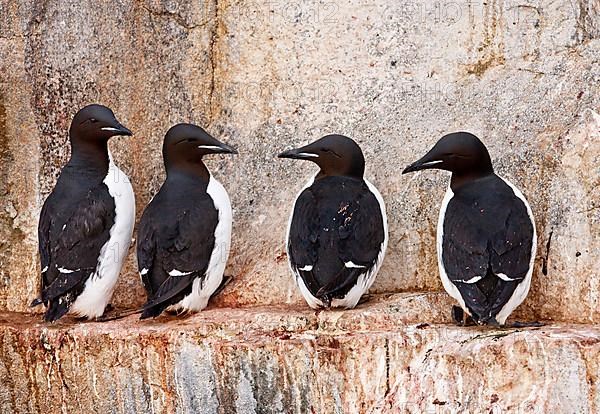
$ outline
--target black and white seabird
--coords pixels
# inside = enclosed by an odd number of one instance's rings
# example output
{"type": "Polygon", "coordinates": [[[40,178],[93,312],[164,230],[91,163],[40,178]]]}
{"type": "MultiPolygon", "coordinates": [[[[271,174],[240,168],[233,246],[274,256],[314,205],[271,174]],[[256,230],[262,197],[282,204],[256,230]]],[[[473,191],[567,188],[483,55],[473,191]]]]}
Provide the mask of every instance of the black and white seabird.
{"type": "Polygon", "coordinates": [[[47,308],[44,319],[48,321],[56,321],[68,312],[90,319],[102,316],[111,297],[126,254],[130,245],[135,216],[135,203],[133,190],[127,177],[113,162],[108,149],[108,140],[115,135],[132,135],[131,131],[119,123],[110,108],[95,104],[82,108],[75,116],[70,127],[71,158],[62,170],[56,185],[43,205],[38,228],[39,250],[41,261],[41,295],[32,302],[32,307],[43,303],[47,308]]]}
{"type": "Polygon", "coordinates": [[[388,240],[386,211],[383,198],[374,185],[364,178],[365,162],[361,149],[352,139],[339,135],[328,135],[306,146],[281,153],[278,157],[306,160],[316,163],[320,170],[306,185],[296,198],[289,224],[287,246],[289,264],[302,295],[310,307],[314,309],[334,307],[353,308],[373,283],[384,258],[388,240]]]}
{"type": "Polygon", "coordinates": [[[429,169],[440,169],[450,171],[452,176],[440,210],[437,232],[437,248],[440,276],[445,289],[461,306],[453,308],[453,317],[457,323],[463,324],[464,311],[478,324],[504,325],[507,318],[524,300],[530,288],[536,250],[536,230],[531,208],[522,193],[510,182],[494,173],[489,153],[483,143],[475,136],[465,131],[446,135],[423,157],[406,168],[403,173],[429,169]]]}
{"type": "Polygon", "coordinates": [[[137,253],[139,271],[148,296],[141,318],[157,317],[165,310],[177,312],[196,312],[205,308],[210,298],[221,285],[230,247],[232,223],[232,211],[228,194],[222,185],[210,173],[203,161],[203,156],[211,154],[237,154],[236,150],[214,138],[201,128],[191,124],[178,124],[169,129],[163,142],[163,157],[167,175],[165,182],[146,208],[139,223],[137,253]]]}

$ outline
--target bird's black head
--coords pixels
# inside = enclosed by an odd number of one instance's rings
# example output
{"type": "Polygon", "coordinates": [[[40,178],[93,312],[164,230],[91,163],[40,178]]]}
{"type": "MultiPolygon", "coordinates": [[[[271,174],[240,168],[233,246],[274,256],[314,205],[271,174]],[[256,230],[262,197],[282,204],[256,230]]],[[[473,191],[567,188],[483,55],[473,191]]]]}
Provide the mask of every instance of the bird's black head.
{"type": "Polygon", "coordinates": [[[209,154],[238,154],[235,149],[219,141],[206,132],[203,128],[192,124],[182,123],[170,128],[166,134],[163,145],[163,156],[167,170],[174,168],[193,170],[195,165],[203,167],[202,157],[209,154]]]}
{"type": "Polygon", "coordinates": [[[466,132],[459,132],[446,135],[440,139],[432,149],[423,157],[405,168],[402,174],[427,169],[440,169],[449,171],[453,173],[453,179],[463,177],[479,177],[486,176],[493,173],[493,169],[490,156],[484,144],[473,134],[466,132]]]}
{"type": "Polygon", "coordinates": [[[91,104],[79,110],[73,119],[71,124],[69,133],[72,140],[89,141],[102,141],[106,142],[111,136],[122,135],[131,136],[132,132],[117,120],[112,110],[103,105],[95,104],[91,104]]]}
{"type": "Polygon", "coordinates": [[[286,158],[308,160],[314,162],[320,167],[322,175],[329,176],[346,176],[358,178],[363,178],[365,167],[365,162],[363,154],[360,148],[356,142],[349,138],[341,135],[328,135],[312,143],[302,147],[283,152],[278,155],[279,158],[286,158]]]}

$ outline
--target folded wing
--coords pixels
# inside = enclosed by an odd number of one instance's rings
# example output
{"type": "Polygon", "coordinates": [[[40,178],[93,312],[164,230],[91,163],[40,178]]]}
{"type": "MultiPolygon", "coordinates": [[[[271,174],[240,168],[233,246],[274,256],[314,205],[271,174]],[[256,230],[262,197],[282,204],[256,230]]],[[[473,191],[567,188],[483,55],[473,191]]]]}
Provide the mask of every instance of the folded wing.
{"type": "Polygon", "coordinates": [[[48,308],[45,316],[45,320],[52,321],[58,319],[67,312],[71,304],[82,291],[88,278],[94,275],[102,248],[110,238],[110,231],[115,221],[115,203],[104,184],[100,184],[88,192],[85,198],[79,202],[65,224],[55,223],[47,201],[42,210],[38,231],[39,239],[39,247],[42,266],[42,290],[41,297],[35,300],[33,304],[45,303],[48,308]]]}
{"type": "Polygon", "coordinates": [[[297,199],[291,224],[288,246],[292,268],[297,275],[301,277],[311,294],[329,306],[332,299],[342,299],[357,282],[359,277],[368,273],[375,266],[384,241],[384,230],[381,209],[374,195],[369,190],[346,194],[324,195],[308,187],[297,199]]]}
{"type": "Polygon", "coordinates": [[[484,205],[475,203],[468,204],[452,199],[448,206],[444,226],[442,257],[445,270],[449,279],[460,291],[466,305],[479,320],[488,320],[497,314],[510,299],[518,284],[522,282],[528,273],[532,251],[533,228],[525,206],[520,199],[513,197],[494,204],[484,205]]]}
{"type": "Polygon", "coordinates": [[[200,277],[200,284],[204,280],[215,244],[214,232],[218,221],[218,213],[210,198],[206,196],[200,200],[176,210],[176,214],[171,217],[160,216],[156,205],[149,205],[140,222],[139,229],[137,254],[141,277],[148,294],[148,300],[144,307],[143,317],[157,316],[169,306],[177,303],[190,293],[195,279],[200,277]]]}

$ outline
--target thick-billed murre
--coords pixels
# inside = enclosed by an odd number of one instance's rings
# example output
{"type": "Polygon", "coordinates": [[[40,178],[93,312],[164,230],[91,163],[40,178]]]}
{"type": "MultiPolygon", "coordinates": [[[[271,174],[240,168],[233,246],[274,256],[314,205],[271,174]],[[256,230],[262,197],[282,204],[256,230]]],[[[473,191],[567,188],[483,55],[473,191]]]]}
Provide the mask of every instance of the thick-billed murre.
{"type": "Polygon", "coordinates": [[[364,177],[365,161],[360,147],[350,138],[339,135],[328,135],[306,146],[281,153],[278,157],[312,161],[321,169],[306,185],[296,198],[290,219],[286,245],[290,267],[301,292],[308,305],[314,309],[334,307],[353,308],[373,283],[384,258],[388,239],[385,206],[379,191],[364,177]]]}
{"type": "Polygon", "coordinates": [[[236,150],[214,138],[201,128],[191,124],[177,124],[167,131],[163,145],[163,155],[167,176],[165,182],[146,208],[139,223],[137,253],[139,273],[148,295],[141,318],[156,317],[166,310],[177,312],[196,312],[205,308],[210,298],[221,285],[230,247],[232,223],[232,212],[229,197],[225,189],[210,173],[203,161],[203,156],[211,154],[237,154],[236,150]]]}
{"type": "Polygon", "coordinates": [[[536,231],[532,211],[522,193],[510,182],[494,173],[489,153],[483,143],[475,135],[465,132],[447,134],[423,157],[406,168],[402,174],[427,169],[440,169],[452,172],[450,183],[440,209],[437,231],[437,248],[440,276],[445,290],[459,303],[460,307],[453,307],[453,317],[458,324],[467,323],[463,311],[479,324],[504,325],[508,316],[523,302],[530,288],[536,250],[536,231]]]}
{"type": "Polygon", "coordinates": [[[131,241],[135,212],[135,202],[132,187],[126,175],[114,165],[108,150],[108,140],[115,135],[132,135],[131,131],[119,123],[110,109],[104,106],[94,104],[82,108],[75,116],[70,127],[71,158],[62,170],[56,185],[44,203],[40,216],[38,232],[41,267],[41,295],[30,304],[35,306],[43,303],[47,309],[43,319],[54,322],[68,312],[90,319],[102,316],[111,297],[131,241]]]}

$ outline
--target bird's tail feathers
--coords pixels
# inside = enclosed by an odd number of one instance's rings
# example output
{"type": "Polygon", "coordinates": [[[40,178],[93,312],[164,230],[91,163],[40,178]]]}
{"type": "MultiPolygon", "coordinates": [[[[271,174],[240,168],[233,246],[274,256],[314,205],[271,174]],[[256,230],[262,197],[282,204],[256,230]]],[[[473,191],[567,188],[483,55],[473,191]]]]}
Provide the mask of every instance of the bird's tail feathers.
{"type": "Polygon", "coordinates": [[[151,318],[155,318],[159,316],[169,305],[170,304],[164,303],[159,303],[157,304],[148,306],[144,306],[144,308],[140,317],[140,320],[151,318]]]}
{"type": "Polygon", "coordinates": [[[31,307],[35,307],[40,305],[44,303],[41,298],[35,298],[30,304],[29,306],[31,307]]]}
{"type": "Polygon", "coordinates": [[[58,303],[61,301],[55,300],[50,300],[48,308],[44,316],[44,320],[47,322],[54,322],[59,319],[63,316],[68,312],[69,308],[66,303],[58,303]]]}
{"type": "Polygon", "coordinates": [[[352,269],[342,268],[334,278],[327,284],[321,287],[316,293],[316,297],[326,303],[330,306],[331,300],[339,296],[343,296],[341,292],[345,291],[351,286],[355,284],[358,278],[365,269],[352,269]]]}

